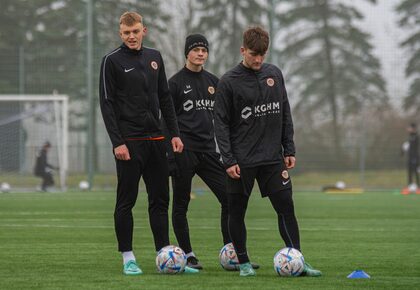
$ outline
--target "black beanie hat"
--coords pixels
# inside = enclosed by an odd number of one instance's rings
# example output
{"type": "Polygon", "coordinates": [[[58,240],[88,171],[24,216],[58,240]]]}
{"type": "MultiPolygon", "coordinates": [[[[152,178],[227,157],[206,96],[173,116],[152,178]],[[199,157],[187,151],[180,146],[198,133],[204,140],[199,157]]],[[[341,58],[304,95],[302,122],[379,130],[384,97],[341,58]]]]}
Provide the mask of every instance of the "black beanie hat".
{"type": "Polygon", "coordinates": [[[205,47],[209,52],[208,42],[204,35],[198,34],[192,34],[188,36],[187,36],[185,44],[185,56],[186,58],[189,52],[189,51],[196,47],[205,47]]]}

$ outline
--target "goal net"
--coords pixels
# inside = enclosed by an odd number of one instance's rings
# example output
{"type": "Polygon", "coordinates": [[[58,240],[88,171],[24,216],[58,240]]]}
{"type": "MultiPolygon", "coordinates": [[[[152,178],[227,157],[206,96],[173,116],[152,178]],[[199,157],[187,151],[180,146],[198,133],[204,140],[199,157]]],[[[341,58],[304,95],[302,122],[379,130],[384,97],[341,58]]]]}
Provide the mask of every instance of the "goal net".
{"type": "Polygon", "coordinates": [[[47,155],[47,162],[56,168],[53,172],[55,184],[55,188],[63,190],[66,188],[66,177],[68,165],[68,96],[64,95],[0,95],[0,183],[6,183],[10,185],[12,191],[26,190],[30,190],[34,191],[41,183],[41,179],[34,176],[34,169],[36,158],[44,144],[48,141],[51,145],[47,155]]]}

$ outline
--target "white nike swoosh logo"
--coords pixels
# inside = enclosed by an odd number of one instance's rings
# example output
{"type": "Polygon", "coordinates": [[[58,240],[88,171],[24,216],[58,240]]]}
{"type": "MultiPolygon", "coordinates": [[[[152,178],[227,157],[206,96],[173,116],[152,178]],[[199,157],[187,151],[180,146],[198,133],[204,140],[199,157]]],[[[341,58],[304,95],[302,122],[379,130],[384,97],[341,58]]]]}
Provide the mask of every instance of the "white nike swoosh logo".
{"type": "Polygon", "coordinates": [[[134,67],[130,69],[126,69],[123,71],[127,72],[131,72],[130,71],[134,70],[134,67]]]}
{"type": "Polygon", "coordinates": [[[290,182],[290,178],[289,180],[285,181],[282,182],[283,185],[285,185],[289,183],[290,182]]]}
{"type": "Polygon", "coordinates": [[[192,91],[192,89],[188,90],[184,90],[184,94],[186,94],[192,91]]]}

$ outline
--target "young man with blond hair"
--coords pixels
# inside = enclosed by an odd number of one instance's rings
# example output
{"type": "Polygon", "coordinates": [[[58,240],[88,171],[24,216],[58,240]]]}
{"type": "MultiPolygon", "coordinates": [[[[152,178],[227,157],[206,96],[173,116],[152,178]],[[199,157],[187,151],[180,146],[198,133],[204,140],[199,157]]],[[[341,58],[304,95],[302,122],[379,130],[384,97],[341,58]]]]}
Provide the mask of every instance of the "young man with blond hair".
{"type": "MultiPolygon", "coordinates": [[[[247,252],[246,241],[245,213],[255,180],[257,180],[262,196],[268,197],[277,214],[279,232],[287,247],[291,247],[300,250],[300,242],[298,225],[294,210],[291,181],[288,170],[295,166],[295,148],[293,138],[293,125],[289,103],[282,73],[276,66],[264,63],[269,44],[269,33],[260,27],[251,27],[243,33],[243,44],[241,48],[242,62],[228,72],[220,79],[217,90],[215,104],[215,132],[227,174],[227,187],[229,218],[229,230],[240,264],[240,276],[255,276],[256,272],[252,268],[247,252]]],[[[320,276],[321,272],[312,268],[309,264],[305,263],[304,276],[320,276]]]]}
{"type": "Polygon", "coordinates": [[[132,210],[137,200],[139,179],[143,176],[148,196],[148,206],[149,220],[154,239],[156,252],[169,244],[168,214],[169,196],[169,181],[164,136],[161,130],[160,111],[166,120],[173,152],[180,153],[183,149],[183,144],[179,136],[179,132],[171,96],[168,87],[163,60],[159,51],[143,46],[143,38],[146,34],[147,30],[143,23],[141,14],[133,12],[126,12],[120,18],[119,33],[122,41],[122,45],[105,56],[102,61],[100,76],[100,106],[105,125],[112,143],[115,159],[118,179],[116,205],[114,214],[115,230],[118,242],[118,249],[123,255],[123,273],[127,275],[138,275],[142,273],[134,255],[132,243],[133,237],[133,219],[132,210]]]}

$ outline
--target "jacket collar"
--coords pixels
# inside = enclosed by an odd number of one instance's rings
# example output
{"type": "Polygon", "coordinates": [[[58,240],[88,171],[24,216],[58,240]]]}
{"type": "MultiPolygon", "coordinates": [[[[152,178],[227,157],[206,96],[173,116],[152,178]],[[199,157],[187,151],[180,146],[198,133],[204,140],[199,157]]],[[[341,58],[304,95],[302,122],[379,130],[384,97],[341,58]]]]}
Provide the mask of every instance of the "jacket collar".
{"type": "Polygon", "coordinates": [[[137,55],[141,55],[143,52],[143,43],[141,46],[140,50],[137,50],[131,49],[123,43],[122,43],[120,47],[122,50],[122,51],[132,54],[137,55]]]}
{"type": "Polygon", "coordinates": [[[250,68],[246,67],[243,63],[243,61],[241,61],[238,65],[241,69],[241,70],[251,73],[257,73],[261,71],[261,69],[258,71],[256,71],[250,68]]]}
{"type": "Polygon", "coordinates": [[[184,65],[183,70],[184,72],[195,75],[201,74],[204,70],[204,69],[203,67],[200,71],[196,72],[191,70],[186,67],[186,65],[184,65]]]}

